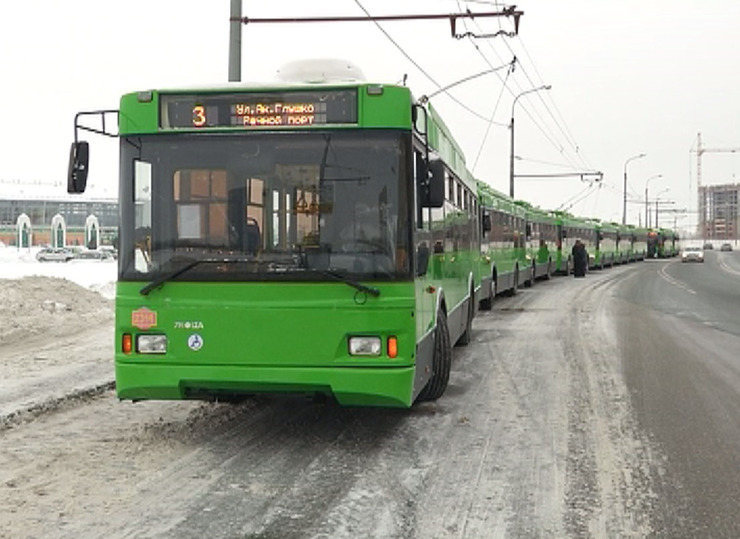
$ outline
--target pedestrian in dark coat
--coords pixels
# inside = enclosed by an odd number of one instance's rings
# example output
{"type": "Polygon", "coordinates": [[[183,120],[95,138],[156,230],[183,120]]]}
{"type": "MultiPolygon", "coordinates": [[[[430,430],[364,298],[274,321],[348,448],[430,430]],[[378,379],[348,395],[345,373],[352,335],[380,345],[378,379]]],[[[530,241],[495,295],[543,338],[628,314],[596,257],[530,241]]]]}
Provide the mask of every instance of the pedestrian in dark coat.
{"type": "Polygon", "coordinates": [[[575,243],[572,249],[572,255],[574,267],[574,277],[585,277],[586,272],[588,265],[588,254],[582,241],[579,238],[575,243]]]}

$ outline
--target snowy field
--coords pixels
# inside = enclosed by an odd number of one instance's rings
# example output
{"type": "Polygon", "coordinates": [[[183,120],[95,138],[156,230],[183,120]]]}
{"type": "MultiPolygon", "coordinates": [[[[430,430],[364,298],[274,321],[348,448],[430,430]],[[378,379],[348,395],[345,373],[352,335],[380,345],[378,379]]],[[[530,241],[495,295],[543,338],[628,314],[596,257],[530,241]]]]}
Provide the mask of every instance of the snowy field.
{"type": "Polygon", "coordinates": [[[112,259],[102,261],[96,260],[73,260],[67,263],[59,262],[40,262],[36,260],[36,254],[42,248],[19,249],[7,246],[0,246],[0,279],[18,279],[35,276],[65,279],[99,293],[106,298],[111,299],[115,296],[115,287],[117,263],[112,259]]]}

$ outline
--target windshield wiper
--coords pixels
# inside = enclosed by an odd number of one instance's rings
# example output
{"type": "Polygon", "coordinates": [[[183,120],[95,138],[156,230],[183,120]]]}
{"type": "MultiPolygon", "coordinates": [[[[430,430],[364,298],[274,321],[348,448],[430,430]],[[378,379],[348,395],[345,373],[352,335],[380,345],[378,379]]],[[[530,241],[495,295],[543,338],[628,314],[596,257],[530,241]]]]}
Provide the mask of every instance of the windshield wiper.
{"type": "MultiPolygon", "coordinates": [[[[200,259],[192,260],[183,266],[169,273],[162,275],[139,290],[141,295],[146,295],[170,281],[201,264],[243,263],[251,261],[243,258],[206,258],[200,259]]],[[[322,270],[310,268],[303,268],[306,271],[325,276],[344,283],[356,289],[367,293],[374,297],[378,297],[381,294],[379,289],[360,283],[333,271],[322,270]]],[[[282,268],[286,270],[292,269],[289,267],[282,268]]]]}
{"type": "Polygon", "coordinates": [[[210,258],[192,260],[178,269],[159,277],[143,287],[140,291],[140,295],[147,295],[155,289],[160,287],[164,284],[187,272],[193,268],[201,264],[210,263],[220,264],[221,263],[236,263],[245,262],[245,259],[237,258],[220,258],[218,259],[210,258]]]}
{"type": "Polygon", "coordinates": [[[356,289],[367,293],[374,297],[378,297],[381,291],[377,288],[369,286],[353,280],[347,277],[333,271],[322,270],[310,268],[306,268],[306,271],[329,277],[333,279],[344,283],[356,289]]]}

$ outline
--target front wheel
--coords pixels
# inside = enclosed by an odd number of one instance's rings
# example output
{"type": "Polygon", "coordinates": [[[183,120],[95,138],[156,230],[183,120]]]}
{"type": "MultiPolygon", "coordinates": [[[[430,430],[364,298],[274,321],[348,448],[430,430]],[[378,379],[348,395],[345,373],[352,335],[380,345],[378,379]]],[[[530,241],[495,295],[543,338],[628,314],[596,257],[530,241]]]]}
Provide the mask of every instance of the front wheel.
{"type": "Polygon", "coordinates": [[[434,336],[434,352],[432,364],[433,371],[432,375],[427,384],[421,392],[418,397],[420,401],[428,401],[435,400],[442,396],[448,384],[451,364],[452,351],[446,315],[441,309],[437,314],[437,321],[434,336]]]}

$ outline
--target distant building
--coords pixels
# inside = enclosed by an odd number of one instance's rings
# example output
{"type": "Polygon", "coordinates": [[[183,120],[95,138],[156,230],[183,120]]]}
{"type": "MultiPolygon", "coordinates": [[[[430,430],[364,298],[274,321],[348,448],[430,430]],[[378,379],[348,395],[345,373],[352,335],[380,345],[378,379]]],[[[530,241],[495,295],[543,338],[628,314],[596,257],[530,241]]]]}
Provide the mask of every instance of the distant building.
{"type": "Polygon", "coordinates": [[[100,244],[116,244],[118,233],[118,203],[114,200],[101,200],[83,199],[61,196],[57,198],[11,198],[0,195],[0,241],[7,245],[19,245],[26,246],[39,245],[96,246],[100,244]]]}
{"type": "Polygon", "coordinates": [[[701,237],[709,239],[721,239],[734,240],[738,238],[738,223],[739,219],[738,194],[740,190],[740,184],[725,184],[723,185],[703,185],[699,187],[698,199],[699,203],[699,228],[698,232],[701,237]]]}

